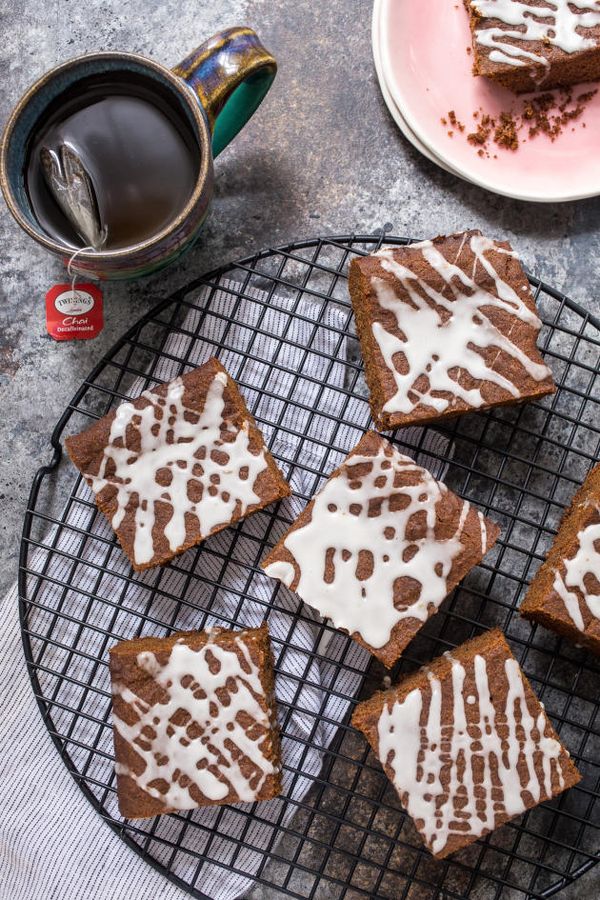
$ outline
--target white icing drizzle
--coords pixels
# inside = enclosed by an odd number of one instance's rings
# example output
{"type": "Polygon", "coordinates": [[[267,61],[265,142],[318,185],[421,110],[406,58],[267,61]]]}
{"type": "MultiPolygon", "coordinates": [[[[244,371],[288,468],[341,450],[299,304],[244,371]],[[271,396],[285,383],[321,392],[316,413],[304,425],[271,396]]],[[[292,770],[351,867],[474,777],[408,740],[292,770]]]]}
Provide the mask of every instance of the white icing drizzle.
{"type": "Polygon", "coordinates": [[[461,400],[476,409],[485,403],[480,387],[464,388],[457,382],[462,370],[480,382],[491,382],[518,399],[521,395],[519,388],[508,378],[488,365],[479,350],[491,347],[508,354],[519,363],[534,381],[542,381],[552,376],[547,366],[532,359],[510,340],[510,328],[503,333],[491,322],[486,307],[501,310],[513,318],[515,325],[522,321],[538,331],[542,323],[515,290],[500,278],[486,254],[490,250],[506,255],[517,256],[481,235],[472,235],[468,243],[475,259],[471,276],[443,256],[430,240],[413,245],[411,249],[420,249],[425,260],[443,278],[445,297],[394,258],[394,248],[384,248],[375,254],[381,258],[382,268],[396,277],[408,295],[410,303],[400,301],[392,285],[381,278],[373,277],[372,282],[380,308],[393,312],[397,322],[397,332],[391,333],[379,322],[373,322],[372,331],[387,367],[394,378],[397,392],[383,405],[384,412],[409,414],[419,405],[430,407],[441,414],[450,407],[454,398],[461,400]],[[498,296],[481,287],[475,279],[477,265],[481,265],[493,280],[498,296]],[[413,384],[425,374],[429,383],[424,393],[417,391],[413,384]],[[395,354],[401,354],[406,362],[404,375],[395,364],[395,354]],[[440,392],[448,392],[452,397],[435,396],[440,392]]]}
{"type": "Polygon", "coordinates": [[[184,382],[180,377],[170,383],[165,398],[149,390],[140,395],[148,402],[142,409],[131,402],[121,403],[112,422],[109,439],[97,476],[84,473],[96,495],[109,485],[115,485],[117,508],[111,520],[112,527],[117,530],[125,517],[127,507],[135,494],[139,499],[135,513],[134,558],[137,565],[152,562],[156,552],[153,532],[157,503],[168,503],[173,513],[163,530],[171,551],[175,552],[184,545],[186,537],[186,516],[197,518],[201,535],[205,537],[216,527],[229,522],[236,508],[243,515],[250,506],[259,502],[260,498],[254,491],[255,480],[267,466],[264,450],[257,455],[250,452],[248,427],[246,423],[238,430],[223,418],[225,403],[224,394],[227,378],[224,372],[218,372],[209,386],[201,415],[183,404],[184,382]],[[131,450],[130,430],[134,428],[141,443],[139,453],[131,450]],[[166,486],[160,484],[156,477],[161,470],[170,483],[166,486]],[[234,436],[232,441],[222,440],[227,433],[234,436]]]}
{"type": "MultiPolygon", "coordinates": [[[[392,629],[402,619],[412,617],[424,622],[447,595],[447,579],[454,559],[462,550],[461,535],[471,505],[464,500],[454,536],[444,541],[435,538],[436,506],[448,489],[410,459],[400,454],[382,439],[376,455],[353,455],[346,461],[339,476],[330,479],[315,497],[310,523],[288,533],[283,543],[296,562],[300,575],[295,590],[299,596],[339,628],[358,633],[371,647],[380,648],[390,640],[392,629]],[[398,610],[393,604],[395,580],[403,577],[412,579],[421,585],[419,600],[398,610]],[[410,520],[417,513],[426,514],[426,533],[416,541],[406,534],[410,520]],[[370,557],[371,574],[362,581],[356,575],[360,557],[370,557]],[[413,483],[394,488],[394,479],[402,473],[413,483]],[[327,558],[333,564],[334,574],[329,582],[325,580],[327,558]],[[370,466],[367,474],[356,474],[356,466],[370,466]],[[402,500],[390,507],[391,495],[402,500]],[[369,508],[379,513],[369,516],[369,508]]],[[[291,587],[296,576],[294,565],[279,559],[265,566],[266,573],[291,587]]],[[[486,549],[486,533],[483,515],[478,511],[482,548],[486,549]]]]}
{"type": "Polygon", "coordinates": [[[515,28],[508,30],[495,26],[476,29],[476,40],[480,44],[491,49],[489,56],[491,61],[518,67],[531,62],[544,67],[549,65],[547,58],[510,42],[507,38],[525,42],[540,41],[557,47],[569,54],[589,49],[598,45],[595,40],[580,33],[579,29],[590,29],[600,24],[600,2],[596,0],[546,0],[542,7],[517,0],[472,0],[471,5],[476,12],[483,17],[495,19],[515,28]]]}
{"type": "Polygon", "coordinates": [[[485,658],[480,655],[474,657],[473,666],[477,695],[464,696],[465,668],[459,661],[448,655],[451,662],[452,722],[442,722],[442,684],[432,673],[428,673],[430,701],[427,718],[423,723],[423,690],[415,689],[401,702],[385,705],[378,723],[379,759],[391,766],[394,775],[393,782],[405,807],[418,826],[433,854],[442,852],[451,834],[469,834],[478,836],[495,828],[497,814],[517,815],[526,809],[523,795],[526,791],[536,803],[552,794],[552,773],[556,773],[560,787],[565,785],[559,759],[563,751],[557,739],[545,736],[546,718],[542,710],[534,719],[528,708],[522,679],[517,661],[509,657],[504,665],[508,688],[504,706],[491,699],[485,658]],[[526,772],[526,782],[522,785],[518,762],[526,772]],[[536,771],[536,765],[542,769],[541,782],[536,771]],[[493,785],[497,776],[499,789],[493,785]]]}
{"type": "Polygon", "coordinates": [[[168,693],[168,702],[149,705],[122,684],[113,684],[113,696],[119,696],[134,709],[139,718],[134,725],[129,725],[113,713],[114,727],[144,761],[145,769],[138,775],[124,763],[116,763],[117,774],[131,777],[140,789],[173,809],[191,809],[198,805],[189,792],[193,784],[210,800],[221,801],[233,790],[241,802],[255,799],[267,776],[276,772],[276,766],[263,754],[262,743],[271,721],[256,697],[264,696],[259,670],[242,640],[236,638],[235,642],[243,657],[243,664],[235,652],[211,640],[196,651],[181,641],[174,644],[166,664],[161,666],[152,651],[138,654],[137,664],[168,693]],[[250,779],[243,774],[240,763],[243,757],[253,765],[250,779]],[[160,791],[153,783],[167,781],[167,791],[160,791]],[[246,728],[240,721],[240,714],[245,714],[246,728]]]}
{"type": "MultiPolygon", "coordinates": [[[[573,558],[563,560],[565,568],[564,576],[556,569],[553,587],[562,600],[569,616],[576,628],[583,633],[586,629],[579,598],[581,597],[593,618],[600,620],[600,594],[592,593],[586,586],[586,577],[592,577],[596,583],[600,582],[600,551],[596,548],[600,547],[600,521],[588,525],[577,534],[577,551],[573,558]]],[[[588,500],[589,508],[600,513],[600,507],[588,500]]]]}

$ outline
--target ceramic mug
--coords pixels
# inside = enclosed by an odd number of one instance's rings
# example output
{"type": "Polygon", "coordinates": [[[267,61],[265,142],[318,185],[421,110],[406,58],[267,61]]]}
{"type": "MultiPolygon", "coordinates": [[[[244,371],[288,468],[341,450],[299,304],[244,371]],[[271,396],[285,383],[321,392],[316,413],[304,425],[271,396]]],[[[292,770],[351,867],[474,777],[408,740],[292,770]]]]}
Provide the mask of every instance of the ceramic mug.
{"type": "Polygon", "coordinates": [[[269,89],[276,73],[276,61],[264,47],[253,30],[246,27],[234,27],[219,33],[196,49],[172,70],[137,54],[114,52],[93,53],[70,60],[48,72],[31,87],[16,106],[5,128],[0,153],[0,184],[11,214],[28,235],[67,263],[74,251],[49,236],[36,221],[25,187],[24,172],[30,140],[40,118],[55,99],[82,79],[97,75],[132,73],[154,81],[164,95],[165,90],[189,122],[198,145],[199,173],[193,192],[186,206],[167,227],[148,239],[119,250],[77,253],[71,267],[80,274],[101,279],[117,279],[139,277],[167,265],[193,243],[207,214],[214,187],[213,159],[225,148],[256,110],[269,89]]]}

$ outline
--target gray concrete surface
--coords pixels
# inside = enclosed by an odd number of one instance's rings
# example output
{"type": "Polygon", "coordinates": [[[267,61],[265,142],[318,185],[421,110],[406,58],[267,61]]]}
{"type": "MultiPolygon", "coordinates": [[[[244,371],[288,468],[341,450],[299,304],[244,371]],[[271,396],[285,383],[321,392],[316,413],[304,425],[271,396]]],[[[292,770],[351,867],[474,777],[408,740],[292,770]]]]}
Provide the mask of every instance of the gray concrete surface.
{"type": "MultiPolygon", "coordinates": [[[[133,50],[173,65],[197,43],[221,27],[242,22],[254,26],[280,61],[279,74],[270,96],[248,126],[216,163],[216,198],[201,241],[179,265],[146,280],[105,287],[106,328],[93,342],[55,343],[45,333],[43,297],[49,285],[65,277],[60,265],[21,233],[2,205],[0,209],[0,445],[3,461],[0,471],[2,565],[0,590],[4,592],[16,577],[18,543],[26,499],[34,471],[50,457],[48,434],[83,377],[126,327],[173,289],[204,270],[264,246],[319,233],[370,231],[389,223],[395,233],[425,236],[472,226],[514,242],[531,269],[594,312],[600,314],[600,200],[557,205],[532,205],[496,197],[447,174],[420,156],[398,132],[380,97],[371,57],[370,38],[371,0],[197,0],[193,4],[167,0],[86,0],[85,4],[69,0],[6,0],[0,7],[2,42],[0,49],[0,119],[2,123],[23,90],[48,68],[72,55],[103,48],[133,50]]],[[[561,895],[566,898],[600,895],[600,878],[592,873],[561,895]]]]}

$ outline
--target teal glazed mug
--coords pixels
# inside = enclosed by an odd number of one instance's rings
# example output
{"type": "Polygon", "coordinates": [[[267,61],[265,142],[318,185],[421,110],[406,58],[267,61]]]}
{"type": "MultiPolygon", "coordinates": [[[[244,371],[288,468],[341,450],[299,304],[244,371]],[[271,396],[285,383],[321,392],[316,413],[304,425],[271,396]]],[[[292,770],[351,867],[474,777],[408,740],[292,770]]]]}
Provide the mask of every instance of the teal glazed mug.
{"type": "Polygon", "coordinates": [[[207,215],[214,188],[213,159],[226,147],[252,115],[268,91],[277,71],[276,61],[264,47],[253,30],[246,27],[234,27],[219,33],[200,46],[172,70],[136,54],[121,52],[92,53],[68,61],[48,72],[30,88],[16,106],[5,128],[0,151],[0,185],[10,212],[27,234],[66,263],[73,257],[74,249],[54,240],[35,219],[26,188],[25,173],[27,156],[36,127],[49,107],[66,91],[72,91],[82,80],[98,76],[143,77],[187,119],[197,143],[199,159],[198,176],[192,193],[186,205],[166,227],[148,239],[117,250],[79,251],[72,261],[72,269],[81,275],[103,280],[141,277],[169,264],[194,242],[207,215]]]}

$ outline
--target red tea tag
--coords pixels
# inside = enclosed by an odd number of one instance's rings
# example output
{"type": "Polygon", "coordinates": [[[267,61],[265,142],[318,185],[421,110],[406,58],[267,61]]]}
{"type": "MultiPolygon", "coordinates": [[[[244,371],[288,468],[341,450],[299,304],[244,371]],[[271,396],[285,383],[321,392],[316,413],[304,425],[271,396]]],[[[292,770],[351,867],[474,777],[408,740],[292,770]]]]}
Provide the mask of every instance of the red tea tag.
{"type": "Polygon", "coordinates": [[[103,310],[102,291],[95,283],[80,283],[73,289],[71,284],[56,284],[46,293],[46,325],[48,333],[56,340],[81,340],[93,338],[101,332],[103,327],[103,310]]]}

